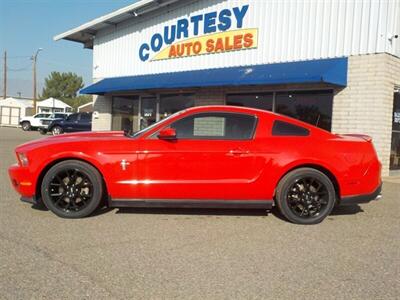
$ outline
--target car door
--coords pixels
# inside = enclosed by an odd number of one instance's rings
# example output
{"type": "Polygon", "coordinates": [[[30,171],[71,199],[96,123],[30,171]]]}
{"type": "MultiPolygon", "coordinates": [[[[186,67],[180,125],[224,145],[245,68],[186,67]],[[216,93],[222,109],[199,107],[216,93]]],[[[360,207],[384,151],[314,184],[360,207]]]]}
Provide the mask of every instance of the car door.
{"type": "Polygon", "coordinates": [[[257,124],[257,116],[239,113],[214,112],[210,113],[200,113],[184,117],[168,126],[176,130],[177,136],[176,140],[159,140],[156,133],[140,143],[138,171],[141,183],[139,191],[142,198],[153,199],[208,199],[212,200],[235,199],[262,199],[264,194],[258,189],[254,188],[263,170],[265,163],[263,157],[258,155],[255,135],[257,124]]]}
{"type": "Polygon", "coordinates": [[[33,127],[37,127],[41,126],[41,119],[46,118],[50,115],[49,114],[42,113],[35,115],[33,118],[31,125],[33,127]]]}
{"type": "Polygon", "coordinates": [[[66,132],[73,132],[77,130],[75,129],[78,123],[78,118],[79,114],[71,114],[62,122],[63,126],[63,131],[66,132]]]}
{"type": "Polygon", "coordinates": [[[80,118],[77,124],[77,130],[80,131],[91,131],[91,129],[92,115],[88,113],[81,113],[80,116],[80,118]]]}

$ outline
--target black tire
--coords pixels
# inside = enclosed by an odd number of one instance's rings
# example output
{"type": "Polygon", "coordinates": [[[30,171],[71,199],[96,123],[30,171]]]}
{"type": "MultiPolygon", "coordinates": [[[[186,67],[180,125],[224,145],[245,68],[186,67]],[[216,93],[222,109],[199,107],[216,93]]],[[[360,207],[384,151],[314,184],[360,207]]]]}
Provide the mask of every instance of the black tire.
{"type": "Polygon", "coordinates": [[[29,121],[25,121],[21,123],[22,130],[25,131],[29,131],[31,129],[31,125],[29,121]]]}
{"type": "Polygon", "coordinates": [[[297,224],[315,224],[319,223],[327,217],[331,213],[336,201],[336,194],[334,186],[330,178],[323,173],[313,168],[300,168],[290,172],[282,178],[277,187],[276,194],[276,203],[280,211],[285,218],[291,222],[297,224]]]}
{"type": "Polygon", "coordinates": [[[46,130],[42,128],[39,129],[40,134],[45,135],[47,134],[47,130],[46,130]]]}
{"type": "Polygon", "coordinates": [[[59,126],[54,126],[51,130],[52,134],[54,135],[58,135],[63,133],[63,129],[59,126]]]}
{"type": "Polygon", "coordinates": [[[56,164],[48,170],[43,179],[41,186],[41,193],[43,202],[47,208],[57,215],[64,218],[83,218],[92,214],[99,206],[102,200],[103,192],[103,184],[102,177],[98,171],[91,165],[81,161],[73,160],[67,160],[56,164]]]}

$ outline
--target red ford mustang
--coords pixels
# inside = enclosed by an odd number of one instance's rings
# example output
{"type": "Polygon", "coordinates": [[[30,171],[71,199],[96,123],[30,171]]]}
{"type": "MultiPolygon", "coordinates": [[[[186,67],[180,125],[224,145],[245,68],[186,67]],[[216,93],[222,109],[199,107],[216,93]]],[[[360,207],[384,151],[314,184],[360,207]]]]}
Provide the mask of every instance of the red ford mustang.
{"type": "Polygon", "coordinates": [[[49,137],[24,144],[16,148],[18,163],[8,168],[13,187],[22,195],[21,200],[35,204],[42,203],[59,217],[78,218],[88,216],[105,203],[111,207],[179,207],[250,208],[271,209],[275,204],[289,221],[302,224],[312,224],[320,222],[330,213],[335,205],[368,202],[380,196],[381,184],[380,172],[381,166],[370,138],[364,135],[336,135],[297,120],[262,110],[228,106],[206,106],[192,108],[179,112],[133,135],[122,132],[91,132],[49,137]]]}

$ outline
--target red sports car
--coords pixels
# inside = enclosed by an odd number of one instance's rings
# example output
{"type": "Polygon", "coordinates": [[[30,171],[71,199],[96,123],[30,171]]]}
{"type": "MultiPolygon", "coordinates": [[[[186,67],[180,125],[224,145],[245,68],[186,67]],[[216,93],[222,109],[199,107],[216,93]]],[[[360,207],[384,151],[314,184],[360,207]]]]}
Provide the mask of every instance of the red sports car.
{"type": "Polygon", "coordinates": [[[192,108],[179,112],[135,134],[120,132],[91,132],[49,137],[24,144],[16,148],[18,163],[8,169],[13,186],[22,196],[21,200],[35,204],[42,203],[59,217],[78,218],[89,216],[101,205],[105,204],[111,207],[186,207],[271,209],[275,204],[289,221],[302,224],[312,224],[320,222],[330,213],[335,205],[368,202],[379,197],[381,189],[380,165],[370,137],[363,135],[336,135],[292,118],[257,109],[228,106],[206,106],[192,108]]]}

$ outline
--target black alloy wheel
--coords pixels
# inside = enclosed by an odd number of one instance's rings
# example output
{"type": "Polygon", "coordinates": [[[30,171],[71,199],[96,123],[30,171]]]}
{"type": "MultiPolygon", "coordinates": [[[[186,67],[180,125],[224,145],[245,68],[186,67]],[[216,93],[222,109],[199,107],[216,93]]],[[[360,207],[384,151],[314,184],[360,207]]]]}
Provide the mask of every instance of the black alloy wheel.
{"type": "Polygon", "coordinates": [[[326,187],[324,184],[314,177],[303,177],[296,180],[289,188],[287,196],[288,204],[292,212],[296,215],[300,217],[310,218],[317,216],[323,212],[327,208],[328,202],[328,192],[326,187]]]}
{"type": "Polygon", "coordinates": [[[101,175],[94,167],[84,162],[72,160],[68,160],[57,164],[50,169],[46,174],[43,180],[41,189],[43,201],[47,207],[58,216],[68,218],[79,218],[88,216],[98,207],[101,201],[103,188],[101,175]]]}
{"type": "Polygon", "coordinates": [[[335,189],[330,179],[323,173],[315,169],[309,168],[300,168],[288,173],[280,182],[277,189],[276,198],[276,202],[282,214],[290,221],[297,224],[315,224],[320,222],[330,214],[336,202],[336,194],[335,189]]]}

